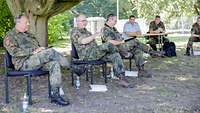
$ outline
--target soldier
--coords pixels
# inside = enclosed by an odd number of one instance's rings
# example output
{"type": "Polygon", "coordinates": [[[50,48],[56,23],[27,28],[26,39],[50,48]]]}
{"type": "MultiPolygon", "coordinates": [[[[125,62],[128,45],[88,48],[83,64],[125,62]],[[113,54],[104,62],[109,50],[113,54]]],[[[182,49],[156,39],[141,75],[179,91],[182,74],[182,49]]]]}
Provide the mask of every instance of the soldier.
{"type": "Polygon", "coordinates": [[[134,15],[130,15],[132,16],[129,16],[129,21],[124,24],[123,31],[124,34],[123,35],[127,38],[136,38],[132,40],[132,44],[133,42],[135,46],[139,48],[146,53],[147,53],[154,56],[162,56],[162,54],[153,50],[148,46],[147,45],[140,42],[138,42],[140,41],[136,39],[138,35],[139,36],[143,34],[142,33],[139,25],[135,20],[135,16],[134,15]]]}
{"type": "Polygon", "coordinates": [[[193,24],[191,30],[191,37],[190,37],[188,42],[187,45],[185,56],[186,55],[190,56],[190,49],[194,48],[191,46],[193,46],[193,42],[200,42],[200,15],[197,19],[196,23],[193,24]]]}
{"type": "MultiPolygon", "coordinates": [[[[156,16],[154,21],[150,22],[149,31],[150,34],[154,34],[163,33],[165,32],[165,28],[164,23],[160,20],[160,16],[156,15],[158,16],[156,16]]],[[[151,46],[153,50],[157,51],[157,49],[156,44],[161,43],[168,42],[169,40],[163,36],[161,38],[163,39],[159,39],[159,36],[150,36],[150,38],[148,42],[146,43],[151,45],[149,46],[151,46]],[[159,40],[161,40],[164,42],[159,42],[159,40]]]]}
{"type": "Polygon", "coordinates": [[[129,57],[133,55],[133,57],[135,60],[136,65],[138,69],[138,77],[151,77],[150,73],[144,70],[144,63],[143,54],[142,50],[138,47],[137,48],[138,44],[133,40],[129,41],[125,43],[124,43],[122,35],[118,32],[116,28],[114,27],[117,21],[116,15],[112,14],[109,14],[107,17],[107,19],[105,25],[102,30],[103,32],[102,40],[103,42],[107,42],[120,43],[117,46],[121,55],[125,57],[129,57]]]}
{"type": "Polygon", "coordinates": [[[28,33],[28,26],[29,24],[28,19],[26,15],[20,14],[22,15],[18,15],[15,19],[15,28],[7,34],[4,40],[4,46],[8,52],[9,52],[12,57],[12,61],[16,70],[29,70],[41,68],[45,70],[49,71],[50,77],[51,91],[51,95],[50,100],[51,98],[51,103],[56,103],[56,104],[65,106],[70,104],[69,101],[60,96],[59,89],[60,89],[62,80],[61,75],[61,66],[69,68],[69,64],[66,58],[59,53],[53,49],[49,48],[41,47],[36,39],[33,34],[28,33]]]}
{"type": "Polygon", "coordinates": [[[73,28],[71,32],[70,37],[72,42],[75,46],[78,52],[80,59],[85,60],[96,60],[100,59],[104,60],[109,61],[113,64],[114,74],[116,76],[119,78],[119,84],[124,87],[128,88],[130,87],[134,87],[130,84],[129,84],[125,77],[125,73],[124,66],[123,62],[118,52],[117,53],[117,48],[114,46],[112,42],[108,42],[101,45],[97,45],[95,38],[101,35],[101,33],[96,33],[92,35],[86,28],[87,24],[87,20],[85,15],[81,14],[79,15],[78,15],[76,19],[77,27],[73,28]]]}

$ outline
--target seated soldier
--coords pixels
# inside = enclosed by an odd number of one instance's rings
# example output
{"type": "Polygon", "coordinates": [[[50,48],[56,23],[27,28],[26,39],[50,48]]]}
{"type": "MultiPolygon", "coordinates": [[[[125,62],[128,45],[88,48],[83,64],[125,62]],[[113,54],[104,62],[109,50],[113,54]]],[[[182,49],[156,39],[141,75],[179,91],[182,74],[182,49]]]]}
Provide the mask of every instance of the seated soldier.
{"type": "Polygon", "coordinates": [[[79,15],[78,15],[76,19],[77,27],[73,28],[71,32],[70,37],[72,42],[75,46],[79,55],[80,59],[85,60],[96,60],[101,59],[107,61],[111,61],[112,65],[113,63],[114,75],[117,76],[119,79],[119,84],[122,86],[128,88],[133,86],[129,84],[125,77],[125,73],[124,66],[123,62],[117,50],[113,44],[112,42],[108,42],[101,45],[97,45],[95,37],[102,35],[100,33],[96,33],[92,35],[86,28],[87,24],[87,20],[85,15],[81,14],[79,15]]]}
{"type": "Polygon", "coordinates": [[[187,45],[185,56],[186,55],[190,56],[190,51],[193,47],[193,42],[200,42],[200,15],[197,19],[196,23],[193,24],[191,30],[191,37],[190,37],[188,42],[187,45]]]}
{"type": "MultiPolygon", "coordinates": [[[[156,16],[154,21],[150,22],[149,29],[149,33],[152,34],[156,34],[163,33],[165,32],[165,28],[164,23],[160,20],[160,16],[156,15],[158,16],[156,16]]],[[[151,46],[153,50],[157,51],[156,43],[157,44],[167,42],[169,41],[168,39],[163,36],[159,37],[161,36],[150,36],[149,41],[146,43],[151,45],[149,46],[151,46]],[[161,41],[162,39],[162,42],[161,41]]]]}
{"type": "Polygon", "coordinates": [[[138,69],[138,77],[151,77],[150,73],[144,70],[144,64],[143,53],[140,47],[136,47],[139,46],[134,40],[131,40],[125,43],[123,43],[124,41],[122,35],[118,32],[116,28],[114,27],[117,21],[116,15],[112,14],[109,14],[107,17],[107,19],[105,25],[102,30],[103,34],[102,38],[102,42],[110,42],[115,43],[115,44],[119,50],[120,54],[123,56],[129,56],[129,54],[133,55],[133,57],[135,60],[136,65],[138,69]]]}
{"type": "Polygon", "coordinates": [[[69,100],[64,100],[64,98],[60,96],[59,89],[60,89],[62,80],[61,76],[61,67],[59,66],[63,66],[69,68],[69,64],[66,58],[59,53],[53,49],[50,49],[43,47],[40,46],[39,43],[34,36],[34,35],[27,32],[29,23],[26,15],[20,15],[15,18],[15,28],[7,34],[4,40],[4,46],[9,53],[12,57],[12,61],[16,70],[29,70],[43,68],[41,69],[49,71],[50,76],[51,94],[50,98],[52,103],[54,103],[65,106],[65,105],[69,105],[69,100]]]}
{"type": "Polygon", "coordinates": [[[147,45],[142,43],[138,40],[137,39],[136,40],[137,36],[143,35],[142,34],[139,24],[135,21],[135,17],[136,16],[133,15],[129,16],[129,21],[124,24],[123,31],[124,34],[122,35],[125,36],[127,38],[134,38],[133,41],[134,41],[136,45],[135,46],[139,48],[146,53],[147,53],[153,56],[162,56],[162,54],[156,51],[152,50],[152,48],[148,46],[147,45]]]}

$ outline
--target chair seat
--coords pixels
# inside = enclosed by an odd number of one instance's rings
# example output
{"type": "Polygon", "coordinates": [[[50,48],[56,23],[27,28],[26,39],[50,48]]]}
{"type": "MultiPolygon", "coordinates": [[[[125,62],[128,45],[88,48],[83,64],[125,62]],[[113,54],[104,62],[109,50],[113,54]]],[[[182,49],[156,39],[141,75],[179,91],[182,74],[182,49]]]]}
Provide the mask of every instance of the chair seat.
{"type": "Polygon", "coordinates": [[[22,71],[18,71],[14,70],[7,72],[7,76],[11,77],[22,76],[28,75],[35,76],[41,76],[49,73],[47,72],[49,71],[44,71],[40,69],[35,69],[37,70],[32,70],[22,71]]]}

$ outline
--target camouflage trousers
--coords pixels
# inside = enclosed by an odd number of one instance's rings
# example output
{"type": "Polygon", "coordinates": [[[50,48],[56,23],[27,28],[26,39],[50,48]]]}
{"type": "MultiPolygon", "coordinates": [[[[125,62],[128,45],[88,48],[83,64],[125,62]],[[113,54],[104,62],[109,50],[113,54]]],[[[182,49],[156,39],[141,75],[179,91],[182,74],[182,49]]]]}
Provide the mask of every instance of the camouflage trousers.
{"type": "Polygon", "coordinates": [[[42,51],[31,56],[24,62],[22,67],[21,70],[28,70],[42,68],[44,70],[45,70],[49,71],[50,77],[50,83],[52,87],[52,88],[59,87],[60,87],[62,80],[61,75],[62,77],[61,70],[61,66],[66,67],[64,66],[69,67],[69,63],[67,59],[64,56],[53,49],[49,48],[51,49],[47,49],[43,50],[42,51]]]}
{"type": "Polygon", "coordinates": [[[99,60],[99,59],[107,61],[112,63],[113,67],[114,75],[116,76],[125,72],[125,70],[123,62],[119,53],[118,52],[118,48],[117,48],[112,44],[108,42],[106,43],[101,44],[103,45],[99,45],[95,47],[91,48],[90,52],[89,50],[86,56],[88,57],[83,60],[99,60]]]}
{"type": "Polygon", "coordinates": [[[123,55],[124,52],[131,52],[133,55],[133,57],[135,61],[137,67],[139,67],[143,65],[144,63],[143,55],[143,51],[146,52],[150,51],[149,50],[149,47],[144,44],[140,42],[136,39],[129,41],[124,43],[124,44],[117,46],[121,54],[123,55]]]}
{"type": "Polygon", "coordinates": [[[163,42],[168,42],[169,40],[163,36],[161,37],[150,37],[148,42],[146,43],[150,45],[153,50],[157,51],[157,49],[156,44],[165,43],[163,42]]]}
{"type": "Polygon", "coordinates": [[[188,48],[192,48],[193,46],[193,42],[200,42],[200,38],[196,37],[190,37],[188,42],[187,45],[188,48]]]}

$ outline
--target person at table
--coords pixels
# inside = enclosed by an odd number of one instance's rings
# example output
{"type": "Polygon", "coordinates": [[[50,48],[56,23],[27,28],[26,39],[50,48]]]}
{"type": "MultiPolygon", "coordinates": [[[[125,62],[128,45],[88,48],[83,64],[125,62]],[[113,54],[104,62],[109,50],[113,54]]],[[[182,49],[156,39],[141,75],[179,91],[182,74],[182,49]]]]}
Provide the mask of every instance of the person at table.
{"type": "MultiPolygon", "coordinates": [[[[154,21],[150,22],[149,28],[149,32],[147,33],[154,34],[165,33],[165,26],[163,22],[161,20],[160,16],[156,15],[158,16],[156,16],[154,21]]],[[[150,36],[149,39],[150,40],[146,43],[149,44],[152,48],[153,50],[157,51],[156,43],[157,44],[166,42],[170,41],[166,38],[164,37],[166,36],[162,36],[161,38],[163,39],[159,39],[160,37],[161,36],[150,36]],[[159,40],[162,40],[162,42],[159,42],[159,40]]]]}
{"type": "Polygon", "coordinates": [[[197,19],[197,20],[192,26],[191,31],[191,35],[188,41],[185,55],[191,56],[190,55],[190,51],[193,47],[193,42],[200,42],[200,15],[197,19]]]}
{"type": "Polygon", "coordinates": [[[154,51],[152,48],[141,42],[137,39],[136,40],[137,36],[141,36],[142,34],[139,24],[134,20],[136,19],[134,15],[130,15],[129,18],[129,20],[124,24],[123,31],[123,37],[126,37],[127,39],[130,38],[134,38],[134,39],[130,41],[135,44],[131,44],[133,45],[140,49],[146,53],[147,53],[153,56],[162,56],[162,54],[157,52],[158,51],[154,51]]]}

